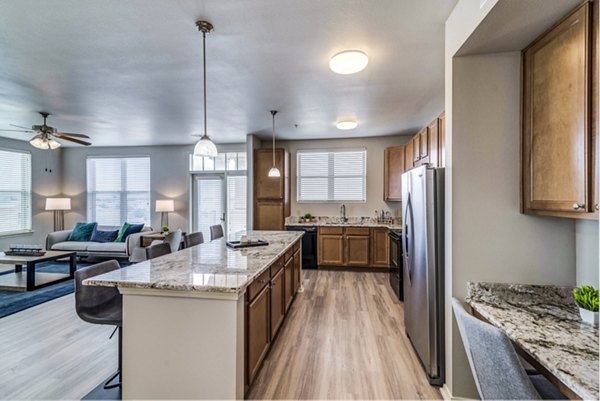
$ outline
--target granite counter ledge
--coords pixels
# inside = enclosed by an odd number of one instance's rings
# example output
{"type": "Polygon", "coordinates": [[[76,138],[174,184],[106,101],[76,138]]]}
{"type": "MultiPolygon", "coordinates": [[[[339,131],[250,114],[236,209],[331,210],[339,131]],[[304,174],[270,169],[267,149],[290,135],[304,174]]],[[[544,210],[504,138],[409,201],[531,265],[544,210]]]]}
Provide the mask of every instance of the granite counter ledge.
{"type": "Polygon", "coordinates": [[[598,329],[582,322],[571,293],[572,287],[565,287],[549,285],[534,285],[491,283],[468,283],[468,291],[467,302],[476,313],[506,333],[508,337],[530,357],[545,369],[578,397],[584,399],[598,399],[599,395],[598,379],[599,363],[598,329]]]}
{"type": "Polygon", "coordinates": [[[181,291],[214,293],[219,292],[235,294],[241,294],[254,279],[268,268],[290,248],[304,234],[301,232],[250,231],[246,233],[250,240],[264,239],[270,245],[237,249],[226,247],[226,240],[223,238],[179,251],[171,254],[136,264],[111,272],[85,280],[83,285],[109,286],[124,289],[135,289],[181,291]]]}

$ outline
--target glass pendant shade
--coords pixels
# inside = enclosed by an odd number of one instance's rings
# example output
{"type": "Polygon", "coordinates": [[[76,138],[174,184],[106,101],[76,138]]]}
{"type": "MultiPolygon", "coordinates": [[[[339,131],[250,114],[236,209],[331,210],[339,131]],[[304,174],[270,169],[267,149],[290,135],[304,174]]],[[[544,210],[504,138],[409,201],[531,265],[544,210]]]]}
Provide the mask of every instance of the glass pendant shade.
{"type": "Polygon", "coordinates": [[[53,150],[58,148],[62,145],[59,142],[53,139],[49,139],[51,140],[48,140],[48,144],[50,148],[51,149],[53,150]]]}
{"type": "Polygon", "coordinates": [[[280,177],[281,175],[279,170],[276,166],[272,166],[268,173],[268,177],[280,177]]]}
{"type": "Polygon", "coordinates": [[[50,148],[49,147],[48,140],[45,138],[40,134],[39,134],[35,136],[29,141],[30,144],[36,148],[45,150],[50,148]]]}
{"type": "Polygon", "coordinates": [[[194,148],[194,155],[201,156],[213,157],[217,157],[218,152],[216,146],[208,136],[203,136],[196,144],[194,148]]]}

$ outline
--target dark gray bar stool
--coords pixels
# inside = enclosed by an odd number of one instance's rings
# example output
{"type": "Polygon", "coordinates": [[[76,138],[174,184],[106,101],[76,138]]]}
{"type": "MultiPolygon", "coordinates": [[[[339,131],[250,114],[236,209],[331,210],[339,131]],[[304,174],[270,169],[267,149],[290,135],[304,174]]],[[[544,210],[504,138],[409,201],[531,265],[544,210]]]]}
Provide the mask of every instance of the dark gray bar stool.
{"type": "Polygon", "coordinates": [[[452,298],[452,305],[460,333],[479,394],[482,400],[512,400],[535,399],[567,399],[553,384],[540,374],[529,375],[523,367],[509,338],[500,330],[472,316],[458,299],[452,298]]]}
{"type": "Polygon", "coordinates": [[[204,239],[203,234],[202,232],[193,232],[195,233],[191,233],[184,236],[184,242],[185,248],[187,248],[204,243],[204,239]]]}
{"type": "Polygon", "coordinates": [[[211,241],[215,239],[216,239],[220,238],[224,236],[223,229],[223,228],[220,224],[218,225],[214,225],[210,227],[211,241]]]}
{"type": "Polygon", "coordinates": [[[159,243],[154,245],[150,246],[145,249],[146,253],[146,259],[148,260],[172,253],[171,252],[171,248],[170,244],[166,243],[159,243]]]}
{"type": "MultiPolygon", "coordinates": [[[[117,327],[119,344],[118,353],[118,371],[107,380],[104,385],[105,390],[121,386],[121,380],[115,384],[110,384],[116,377],[121,375],[122,359],[122,296],[116,287],[84,286],[82,283],[85,279],[103,274],[120,268],[119,263],[115,260],[110,260],[80,269],[75,272],[75,300],[76,312],[81,319],[92,324],[113,325],[117,327]]],[[[115,334],[113,333],[110,338],[115,334]]]]}

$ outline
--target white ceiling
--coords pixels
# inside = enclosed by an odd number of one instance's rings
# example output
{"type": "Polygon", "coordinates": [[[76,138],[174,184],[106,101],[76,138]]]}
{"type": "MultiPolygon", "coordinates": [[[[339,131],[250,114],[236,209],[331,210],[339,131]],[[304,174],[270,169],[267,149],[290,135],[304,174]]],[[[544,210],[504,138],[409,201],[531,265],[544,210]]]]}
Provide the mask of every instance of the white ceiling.
{"type": "MultiPolygon", "coordinates": [[[[9,128],[9,123],[27,126],[40,123],[39,109],[54,113],[48,123],[62,131],[87,133],[95,146],[170,144],[191,144],[202,129],[202,38],[195,25],[197,19],[206,19],[214,24],[216,30],[207,36],[208,122],[209,135],[218,143],[244,142],[247,133],[269,134],[271,123],[269,109],[278,109],[277,124],[278,139],[342,138],[414,133],[443,109],[444,71],[444,24],[457,0],[94,0],[2,0],[0,6],[0,128],[9,128]],[[342,76],[328,70],[330,55],[345,49],[362,49],[370,56],[369,66],[358,74],[342,76]],[[336,121],[353,117],[361,124],[354,131],[340,131],[335,128],[336,121]]],[[[27,140],[28,134],[0,134],[27,140]]]]}

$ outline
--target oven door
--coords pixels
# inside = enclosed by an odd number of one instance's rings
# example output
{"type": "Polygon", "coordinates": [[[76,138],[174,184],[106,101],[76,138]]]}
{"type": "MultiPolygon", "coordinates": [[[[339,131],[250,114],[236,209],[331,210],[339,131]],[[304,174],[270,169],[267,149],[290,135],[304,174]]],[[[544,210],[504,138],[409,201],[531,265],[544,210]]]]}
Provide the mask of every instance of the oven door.
{"type": "Polygon", "coordinates": [[[399,300],[403,301],[402,274],[402,269],[401,238],[396,234],[390,231],[389,235],[390,239],[390,265],[389,278],[390,284],[395,294],[399,300]]]}

